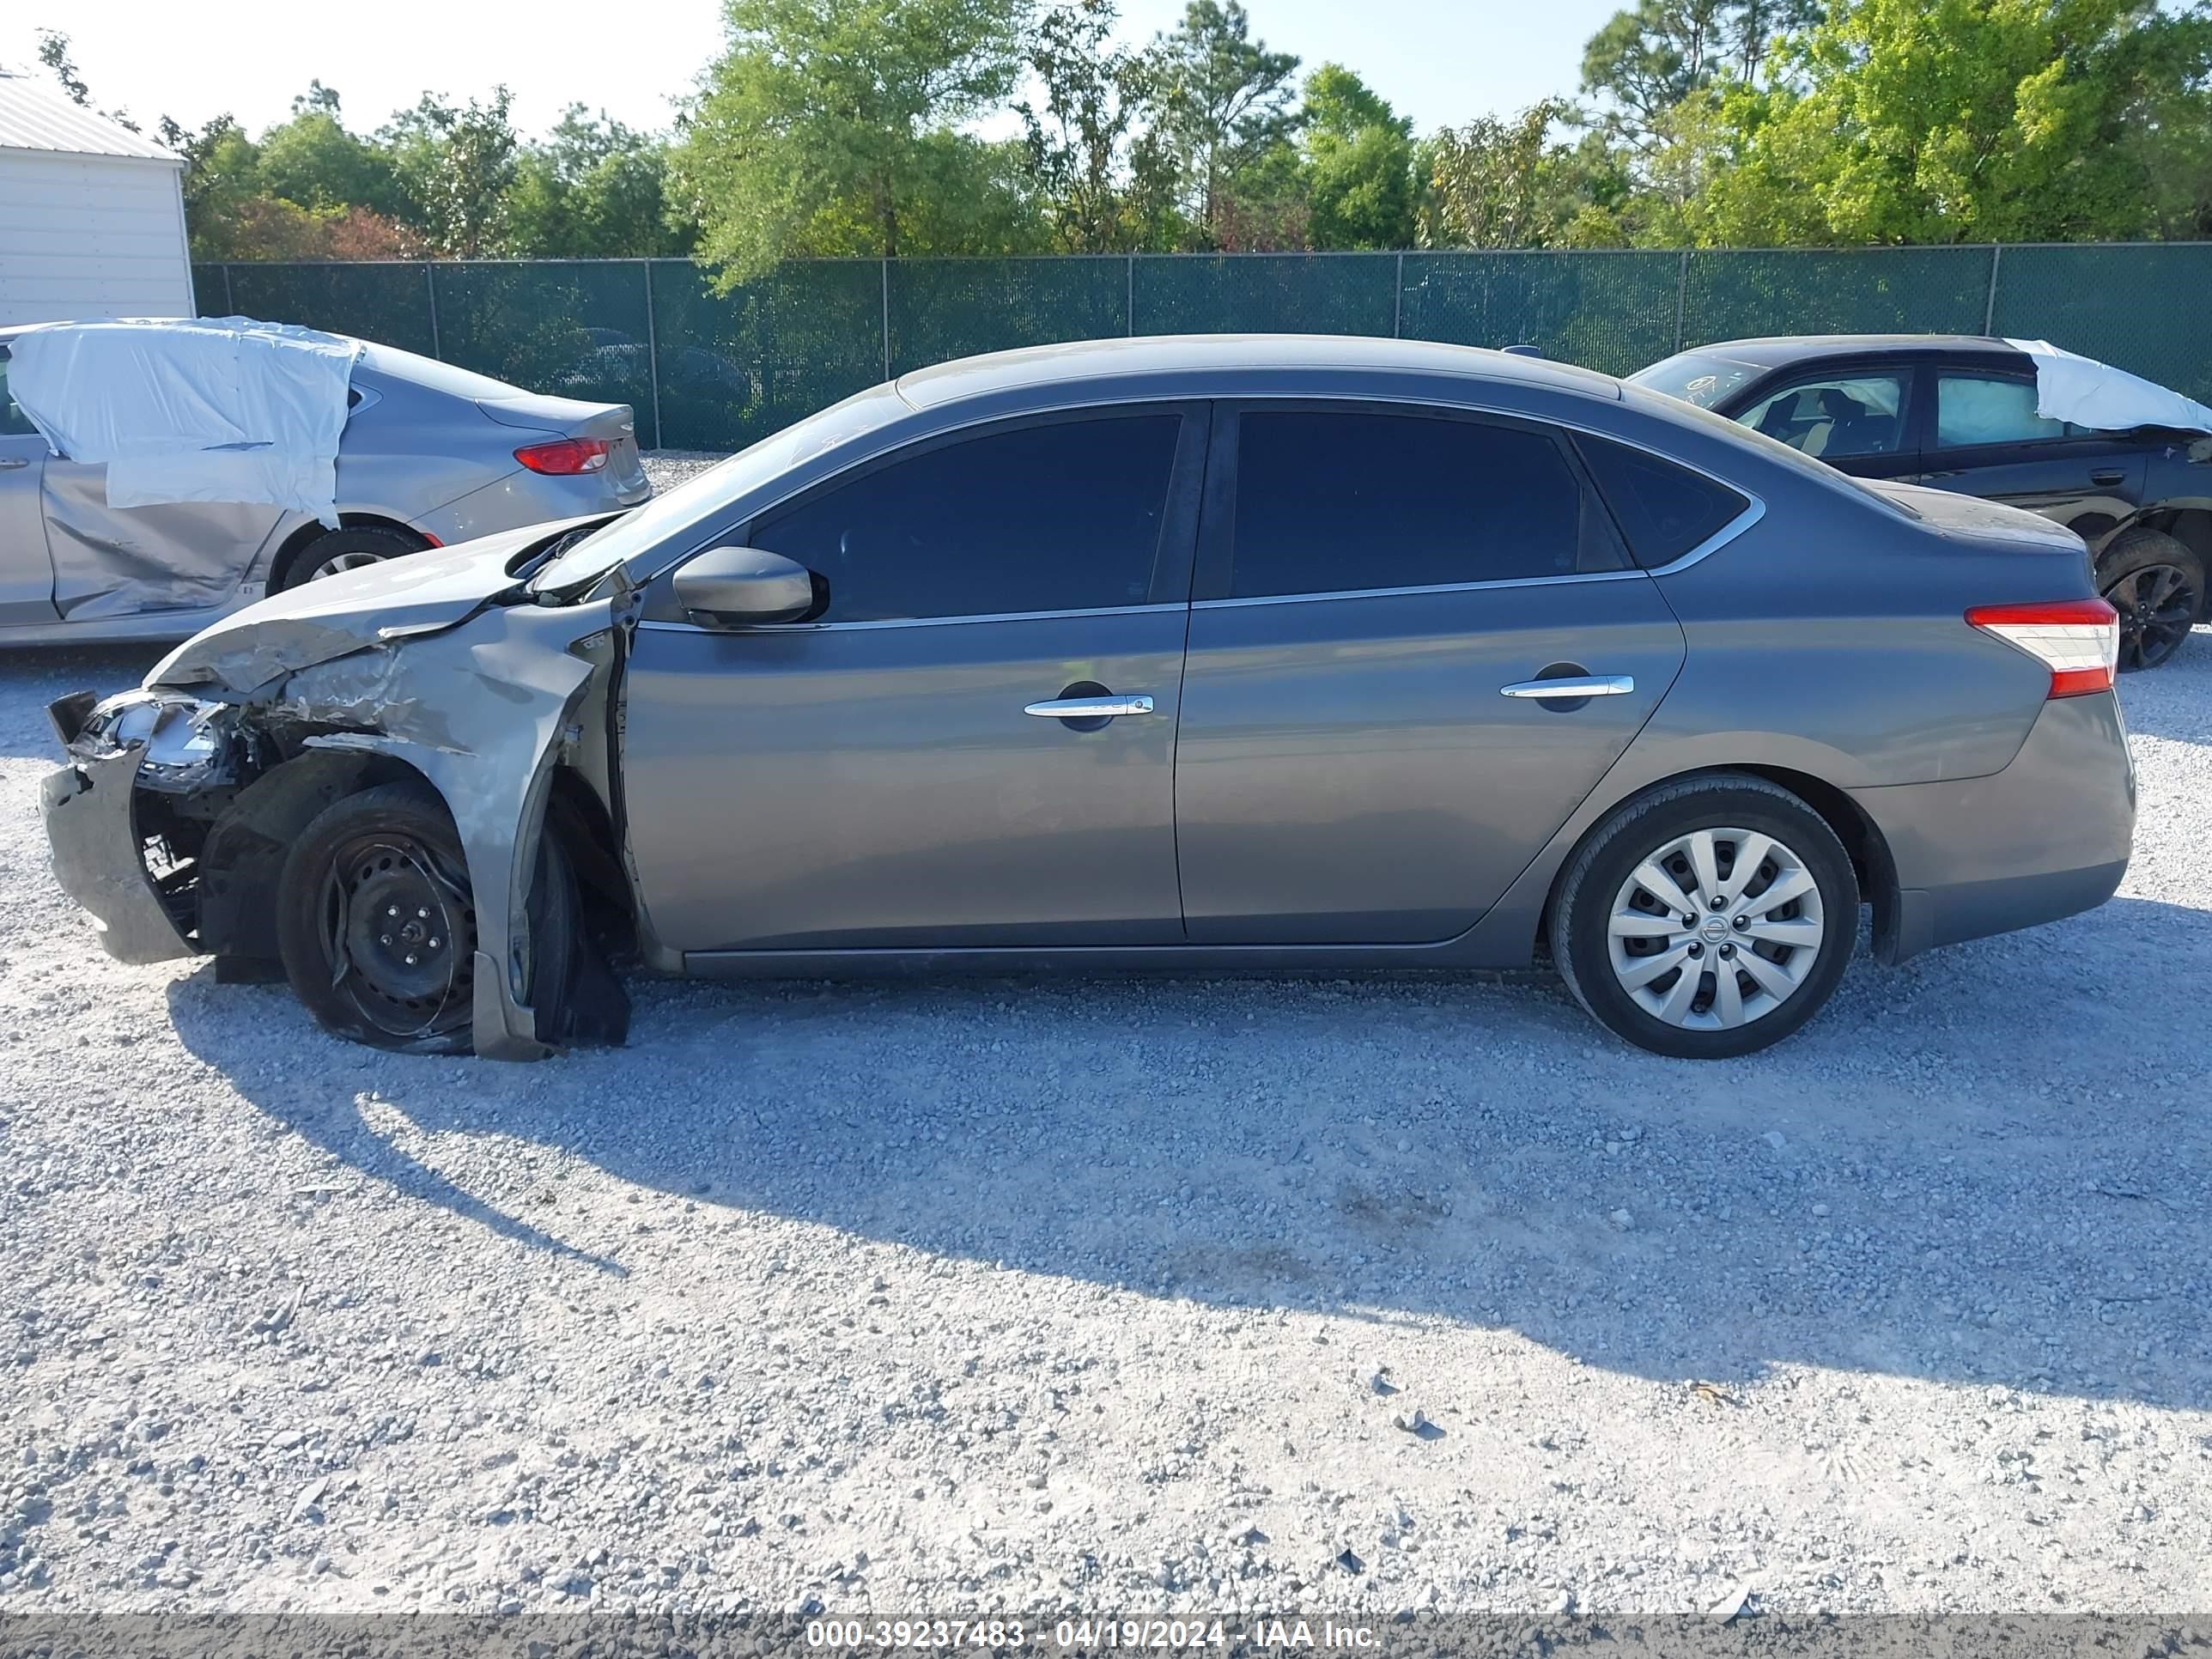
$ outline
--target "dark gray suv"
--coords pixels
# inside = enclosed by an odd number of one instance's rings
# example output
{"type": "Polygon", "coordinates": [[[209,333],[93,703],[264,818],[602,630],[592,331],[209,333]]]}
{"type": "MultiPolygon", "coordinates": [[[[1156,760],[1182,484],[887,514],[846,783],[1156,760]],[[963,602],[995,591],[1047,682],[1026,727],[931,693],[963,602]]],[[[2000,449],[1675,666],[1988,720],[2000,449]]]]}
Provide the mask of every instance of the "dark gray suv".
{"type": "Polygon", "coordinates": [[[916,373],[822,412],[618,520],[508,535],[325,581],[258,605],[177,650],[134,694],[55,705],[70,762],[46,789],[57,871],[125,957],[210,954],[241,975],[282,971],[329,1027],[380,1045],[523,1057],[626,1029],[617,962],[691,975],[817,976],[883,971],[1504,968],[1547,950],[1587,1009],[1627,1040],[1671,1055],[1724,1057],[1771,1043],[1815,1013],[1843,972],[1864,902],[1883,958],[2073,914],[2112,894],[2129,859],[2135,787],[2112,680],[2116,629],[2075,535],[2023,512],[1933,490],[1864,484],[1717,416],[1592,374],[1494,353],[1383,339],[1142,338],[1017,352],[916,373]]]}

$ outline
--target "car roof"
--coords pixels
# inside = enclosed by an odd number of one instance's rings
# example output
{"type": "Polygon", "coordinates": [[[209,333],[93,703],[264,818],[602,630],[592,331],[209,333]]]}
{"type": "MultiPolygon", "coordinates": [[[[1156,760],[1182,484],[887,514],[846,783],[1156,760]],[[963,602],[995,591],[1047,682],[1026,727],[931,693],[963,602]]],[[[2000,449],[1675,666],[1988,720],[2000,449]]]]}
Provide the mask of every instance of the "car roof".
{"type": "Polygon", "coordinates": [[[1010,391],[1127,376],[1264,369],[1407,372],[1476,378],[1620,400],[1620,385],[1613,377],[1561,363],[1482,348],[1377,337],[1306,334],[1224,334],[1115,337],[1033,347],[965,358],[910,372],[895,383],[902,398],[918,410],[1010,391]]]}
{"type": "Polygon", "coordinates": [[[1765,370],[1824,358],[1877,355],[2021,355],[2007,340],[1995,337],[1949,334],[1833,334],[1756,337],[1719,342],[1687,348],[1680,354],[1717,357],[1765,370]]]}

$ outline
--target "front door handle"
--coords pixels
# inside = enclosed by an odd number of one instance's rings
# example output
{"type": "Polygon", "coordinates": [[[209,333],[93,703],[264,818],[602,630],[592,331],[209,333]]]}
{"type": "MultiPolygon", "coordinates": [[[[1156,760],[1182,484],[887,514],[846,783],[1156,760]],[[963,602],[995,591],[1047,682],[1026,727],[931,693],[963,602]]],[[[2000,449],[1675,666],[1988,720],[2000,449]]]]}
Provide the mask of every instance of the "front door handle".
{"type": "Polygon", "coordinates": [[[1024,711],[1027,715],[1068,720],[1100,720],[1127,715],[1146,715],[1154,712],[1153,698],[1147,695],[1071,697],[1042,701],[1026,705],[1024,711]]]}
{"type": "Polygon", "coordinates": [[[2119,485],[2124,481],[2125,472],[2124,469],[2113,468],[2094,470],[2090,475],[2091,482],[2096,485],[2108,487],[2119,485]]]}
{"type": "Polygon", "coordinates": [[[1629,695],[1634,692],[1633,677],[1624,675],[1540,679],[1513,683],[1501,688],[1501,695],[1510,698],[1549,700],[1629,695]]]}

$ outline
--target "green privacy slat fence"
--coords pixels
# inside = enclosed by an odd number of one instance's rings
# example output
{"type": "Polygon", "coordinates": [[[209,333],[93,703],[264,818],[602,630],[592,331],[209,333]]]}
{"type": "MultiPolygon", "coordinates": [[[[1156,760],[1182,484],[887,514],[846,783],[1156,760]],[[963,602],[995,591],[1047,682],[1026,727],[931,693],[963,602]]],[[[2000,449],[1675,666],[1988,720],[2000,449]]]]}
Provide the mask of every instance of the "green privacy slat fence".
{"type": "Polygon", "coordinates": [[[194,268],[202,312],[305,324],[380,341],[546,392],[635,406],[642,439],[657,447],[717,450],[738,447],[884,378],[949,358],[1013,347],[1138,333],[1279,331],[1387,335],[1480,345],[1530,344],[1553,359],[1623,374],[1684,346],[1767,333],[1951,332],[2044,338],[2212,400],[2212,243],[1835,250],[1550,251],[797,261],[725,295],[686,260],[201,264],[194,268]]]}

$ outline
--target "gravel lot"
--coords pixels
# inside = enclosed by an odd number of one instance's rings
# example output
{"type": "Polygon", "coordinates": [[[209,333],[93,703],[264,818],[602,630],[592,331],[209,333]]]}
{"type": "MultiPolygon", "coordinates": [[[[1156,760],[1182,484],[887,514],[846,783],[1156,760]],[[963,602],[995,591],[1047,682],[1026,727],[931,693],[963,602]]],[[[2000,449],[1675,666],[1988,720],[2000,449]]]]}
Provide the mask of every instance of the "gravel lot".
{"type": "Polygon", "coordinates": [[[56,754],[41,707],[66,690],[132,683],[157,653],[20,653],[0,664],[0,1609],[955,1609],[1698,1611],[1747,1589],[1753,1611],[2177,1610],[2212,1607],[2212,1189],[2205,1014],[2212,963],[2212,640],[2201,635],[2175,665],[2124,685],[2145,797],[2136,861],[2119,898],[2087,917],[1882,969],[1862,960],[1815,1025],[1769,1054],[1712,1066],[1653,1059],[1607,1041],[1548,979],[636,987],[633,1046],[525,1066],[379,1055],[323,1037],[282,988],[217,987],[204,963],[132,969],[109,962],[49,876],[35,790],[56,754]]]}

